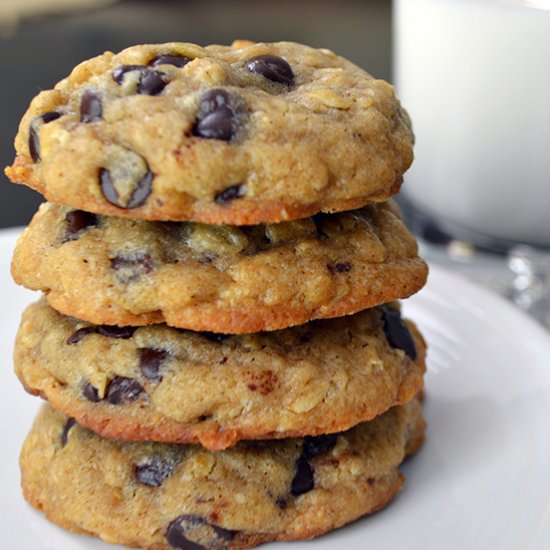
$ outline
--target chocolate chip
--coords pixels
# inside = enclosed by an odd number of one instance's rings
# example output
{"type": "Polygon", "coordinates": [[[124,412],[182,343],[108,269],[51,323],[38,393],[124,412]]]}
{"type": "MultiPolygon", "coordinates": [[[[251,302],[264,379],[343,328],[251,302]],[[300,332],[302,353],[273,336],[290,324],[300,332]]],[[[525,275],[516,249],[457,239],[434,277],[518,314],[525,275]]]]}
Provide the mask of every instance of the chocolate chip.
{"type": "Polygon", "coordinates": [[[138,181],[130,197],[125,205],[120,204],[119,194],[112,180],[110,171],[105,168],[100,168],[98,174],[102,192],[107,201],[116,206],[127,209],[132,209],[143,205],[151,193],[152,189],[153,174],[149,169],[142,179],[138,181]]]}
{"type": "Polygon", "coordinates": [[[182,550],[192,550],[219,549],[227,547],[228,543],[235,538],[237,531],[228,530],[212,524],[208,522],[202,517],[193,515],[182,515],[171,522],[168,527],[166,533],[166,538],[169,544],[174,548],[182,550]]]}
{"type": "Polygon", "coordinates": [[[84,337],[88,335],[96,332],[96,327],[92,326],[87,326],[89,327],[84,327],[76,331],[70,336],[66,339],[66,344],[71,345],[75,344],[81,341],[84,337]]]}
{"type": "Polygon", "coordinates": [[[135,331],[137,327],[125,326],[105,325],[101,325],[97,327],[97,333],[102,336],[107,337],[118,339],[127,339],[131,338],[135,331]]]}
{"type": "Polygon", "coordinates": [[[289,87],[294,84],[295,78],[291,67],[287,61],[281,57],[267,54],[254,57],[246,61],[245,66],[251,72],[259,74],[272,81],[289,87]]]}
{"type": "Polygon", "coordinates": [[[349,272],[351,269],[351,264],[347,262],[337,262],[333,264],[327,264],[327,268],[332,274],[349,272]]]}
{"type": "Polygon", "coordinates": [[[86,212],[81,210],[73,210],[66,215],[65,220],[67,223],[67,235],[64,242],[78,239],[78,233],[83,230],[98,224],[98,219],[95,214],[86,212]]]}
{"type": "Polygon", "coordinates": [[[215,202],[219,204],[226,204],[238,198],[240,198],[245,194],[246,186],[242,184],[238,184],[227,188],[215,194],[215,202]]]}
{"type": "Polygon", "coordinates": [[[127,283],[137,281],[143,276],[148,274],[154,270],[154,263],[150,255],[145,253],[140,253],[133,256],[126,257],[118,256],[111,259],[111,269],[117,272],[117,278],[123,283],[127,283]]]}
{"type": "Polygon", "coordinates": [[[182,55],[176,54],[161,54],[153,59],[148,65],[155,66],[166,64],[175,66],[180,68],[183,67],[194,59],[182,55]]]}
{"type": "Polygon", "coordinates": [[[165,74],[159,71],[151,70],[142,71],[140,81],[137,88],[137,93],[147,95],[158,95],[163,90],[167,83],[167,78],[165,74]]]}
{"type": "Polygon", "coordinates": [[[122,85],[126,73],[133,71],[139,71],[140,73],[139,82],[135,91],[139,94],[150,95],[158,95],[164,88],[168,82],[167,77],[164,73],[149,68],[149,67],[141,65],[125,65],[119,67],[113,71],[112,75],[117,84],[122,85]]]}
{"type": "Polygon", "coordinates": [[[311,217],[311,219],[315,225],[318,237],[323,238],[328,238],[329,236],[323,229],[323,224],[329,217],[329,215],[324,213],[318,213],[311,217]]]}
{"type": "Polygon", "coordinates": [[[302,452],[296,462],[296,472],[291,484],[291,495],[298,496],[311,490],[314,488],[314,470],[310,460],[318,456],[328,453],[335,446],[337,439],[337,433],[317,436],[309,436],[304,438],[302,452]]]}
{"type": "Polygon", "coordinates": [[[86,90],[82,96],[80,108],[80,113],[81,121],[85,123],[90,123],[102,118],[102,103],[100,95],[90,90],[86,90]]]}
{"type": "Polygon", "coordinates": [[[230,108],[223,106],[208,114],[200,121],[196,124],[196,135],[205,138],[223,140],[228,141],[232,139],[233,135],[232,113],[230,108]]]}
{"type": "Polygon", "coordinates": [[[46,124],[54,120],[58,119],[61,115],[61,113],[53,111],[52,112],[48,112],[38,116],[34,119],[42,119],[43,123],[46,124]]]}
{"type": "Polygon", "coordinates": [[[107,401],[111,404],[116,405],[123,403],[136,401],[145,390],[136,380],[129,378],[119,376],[110,381],[107,387],[106,396],[107,401]]]}
{"type": "Polygon", "coordinates": [[[225,334],[221,333],[217,333],[205,331],[201,331],[200,334],[209,340],[219,343],[220,343],[227,339],[230,335],[225,334]]]}
{"type": "Polygon", "coordinates": [[[61,116],[61,113],[53,111],[34,117],[31,123],[29,133],[29,152],[34,163],[39,162],[41,158],[40,153],[40,143],[37,132],[37,127],[57,119],[61,116]]]}
{"type": "Polygon", "coordinates": [[[158,382],[162,380],[162,376],[160,373],[160,369],[163,363],[170,355],[167,350],[148,348],[139,349],[140,357],[139,367],[146,379],[158,382]]]}
{"type": "Polygon", "coordinates": [[[211,139],[215,139],[228,141],[235,137],[238,132],[241,116],[244,111],[238,99],[231,95],[226,91],[222,89],[211,89],[201,96],[197,113],[197,120],[193,130],[193,135],[204,138],[211,139]]]}
{"type": "Polygon", "coordinates": [[[414,361],[417,357],[417,353],[414,341],[406,323],[402,320],[400,310],[386,306],[382,306],[382,316],[384,332],[389,345],[393,348],[403,350],[410,359],[414,361]]]}
{"type": "Polygon", "coordinates": [[[305,456],[301,455],[296,462],[296,472],[291,484],[291,494],[294,496],[298,496],[312,490],[314,486],[314,473],[313,468],[305,456]]]}
{"type": "Polygon", "coordinates": [[[168,478],[173,472],[177,464],[177,461],[171,460],[164,460],[160,458],[154,458],[150,461],[137,465],[135,469],[135,478],[139,483],[153,487],[160,487],[166,478],[168,478]]]}
{"type": "Polygon", "coordinates": [[[102,192],[107,201],[115,205],[115,206],[119,206],[118,203],[119,195],[114,186],[112,182],[109,170],[100,167],[99,172],[99,179],[102,192]]]}
{"type": "Polygon", "coordinates": [[[68,433],[72,427],[76,424],[76,420],[73,418],[69,418],[66,422],[63,428],[61,435],[61,447],[65,447],[68,441],[68,433]]]}
{"type": "Polygon", "coordinates": [[[276,503],[279,508],[284,510],[287,506],[287,502],[285,498],[281,497],[279,497],[276,499],[276,503]]]}
{"type": "Polygon", "coordinates": [[[82,386],[82,392],[85,398],[92,402],[98,402],[101,400],[99,396],[98,389],[96,388],[87,381],[86,380],[82,386]]]}
{"type": "Polygon", "coordinates": [[[126,206],[127,209],[131,209],[136,208],[144,204],[147,199],[151,193],[152,189],[153,173],[149,170],[144,177],[139,181],[128,202],[126,206]]]}
{"type": "Polygon", "coordinates": [[[308,436],[304,438],[303,448],[302,453],[308,460],[327,453],[333,449],[336,444],[338,436],[337,434],[324,434],[317,436],[308,436]]]}
{"type": "Polygon", "coordinates": [[[124,79],[125,73],[136,70],[140,72],[148,67],[141,65],[123,65],[118,67],[113,71],[112,76],[117,84],[122,85],[124,79]]]}

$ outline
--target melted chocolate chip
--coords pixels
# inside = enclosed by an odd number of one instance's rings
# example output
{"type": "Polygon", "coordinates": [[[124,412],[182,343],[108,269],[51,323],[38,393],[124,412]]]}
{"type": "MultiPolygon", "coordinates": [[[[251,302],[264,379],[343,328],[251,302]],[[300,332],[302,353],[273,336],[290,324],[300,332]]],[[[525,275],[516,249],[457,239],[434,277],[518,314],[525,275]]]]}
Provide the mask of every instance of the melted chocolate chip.
{"type": "Polygon", "coordinates": [[[98,389],[96,388],[88,382],[87,381],[83,384],[82,388],[82,392],[85,398],[92,402],[98,402],[101,400],[99,396],[98,389]]]}
{"type": "Polygon", "coordinates": [[[314,486],[314,474],[313,467],[305,457],[301,454],[296,463],[296,472],[291,484],[291,494],[294,496],[298,496],[312,490],[314,486]]]}
{"type": "Polygon", "coordinates": [[[90,123],[102,118],[102,103],[100,95],[90,90],[86,90],[82,96],[80,108],[80,113],[81,121],[85,123],[90,123]]]}
{"type": "Polygon", "coordinates": [[[40,143],[37,132],[37,126],[48,123],[60,117],[61,113],[60,113],[54,111],[35,116],[31,123],[29,133],[29,152],[34,163],[39,162],[41,158],[40,153],[40,143]]]}
{"type": "Polygon", "coordinates": [[[254,57],[246,61],[245,66],[251,72],[259,74],[271,81],[282,84],[289,87],[294,84],[295,78],[291,67],[287,61],[281,57],[267,54],[254,57]]]}
{"type": "Polygon", "coordinates": [[[67,339],[66,343],[70,345],[78,343],[86,336],[90,334],[98,334],[107,337],[124,339],[128,339],[132,336],[136,329],[136,327],[124,327],[105,325],[98,326],[90,326],[79,329],[67,339]]]}
{"type": "Polygon", "coordinates": [[[417,353],[414,341],[408,328],[405,322],[402,320],[400,310],[385,305],[382,309],[382,316],[384,332],[389,345],[393,348],[403,350],[410,359],[414,361],[417,357],[417,353]]]}
{"type": "Polygon", "coordinates": [[[76,424],[76,420],[73,418],[69,418],[66,422],[63,428],[61,435],[61,447],[65,447],[68,441],[68,433],[72,427],[76,424]]]}
{"type": "Polygon", "coordinates": [[[226,204],[236,199],[240,198],[244,195],[245,191],[245,185],[241,184],[237,184],[227,188],[225,190],[218,192],[215,196],[215,202],[219,204],[226,204]]]}
{"type": "Polygon", "coordinates": [[[349,272],[351,269],[351,264],[347,262],[337,262],[333,264],[327,264],[327,268],[332,274],[349,272]]]}
{"type": "Polygon", "coordinates": [[[118,339],[127,339],[131,338],[135,331],[137,327],[125,326],[105,325],[101,325],[97,327],[97,333],[102,336],[118,339]]]}
{"type": "Polygon", "coordinates": [[[97,215],[80,210],[73,210],[66,215],[65,220],[67,223],[67,235],[65,241],[77,240],[79,232],[90,227],[98,225],[98,220],[97,215]]]}
{"type": "Polygon", "coordinates": [[[215,139],[229,141],[237,134],[239,123],[241,116],[241,109],[236,105],[237,101],[226,91],[222,89],[211,89],[201,96],[197,113],[197,121],[193,129],[193,134],[196,136],[209,139],[215,139]]]}
{"type": "Polygon", "coordinates": [[[98,174],[101,189],[104,196],[107,201],[116,206],[121,208],[130,209],[136,208],[144,204],[151,193],[152,189],[153,174],[149,169],[142,179],[138,181],[126,205],[119,204],[119,194],[114,185],[109,170],[105,168],[100,168],[98,174]]]}
{"type": "Polygon", "coordinates": [[[141,267],[147,274],[153,270],[153,262],[151,256],[148,254],[140,254],[135,257],[131,258],[125,257],[115,257],[111,259],[111,269],[116,270],[123,269],[129,267],[141,267]]]}
{"type": "Polygon", "coordinates": [[[71,345],[76,344],[82,340],[86,336],[93,333],[96,333],[97,328],[93,326],[87,326],[89,327],[84,327],[76,331],[66,340],[66,344],[71,345]]]}
{"type": "Polygon", "coordinates": [[[296,462],[296,472],[291,484],[291,495],[298,496],[307,492],[314,488],[314,470],[310,460],[318,456],[328,453],[335,445],[338,437],[335,433],[317,436],[309,436],[304,438],[302,452],[296,462]]]}
{"type": "Polygon", "coordinates": [[[166,478],[168,478],[173,472],[177,464],[177,462],[173,460],[163,460],[159,458],[153,458],[152,460],[136,466],[135,471],[135,478],[139,483],[153,487],[160,487],[166,478]]]}
{"type": "Polygon", "coordinates": [[[143,276],[153,271],[154,267],[154,262],[149,254],[139,254],[132,257],[116,257],[111,259],[111,269],[117,272],[117,277],[121,282],[126,283],[137,281],[143,276]]]}
{"type": "Polygon", "coordinates": [[[113,71],[112,75],[117,84],[122,85],[126,73],[133,71],[139,71],[140,73],[139,82],[135,91],[139,94],[150,95],[157,95],[163,90],[167,83],[167,77],[164,73],[149,68],[149,67],[142,65],[125,65],[119,67],[113,71]]]}
{"type": "Polygon", "coordinates": [[[139,349],[140,357],[139,367],[146,379],[157,382],[163,380],[160,371],[162,364],[170,355],[167,350],[148,348],[139,349]]]}
{"type": "Polygon", "coordinates": [[[202,517],[193,515],[182,515],[171,522],[168,527],[166,533],[166,538],[169,544],[174,548],[181,550],[202,550],[212,548],[225,548],[237,533],[236,531],[228,530],[212,524],[208,522],[202,517]]]}
{"type": "Polygon", "coordinates": [[[337,434],[323,434],[325,435],[313,436],[308,436],[304,438],[302,454],[308,459],[325,454],[332,450],[336,444],[337,440],[337,434]]]}
{"type": "Polygon", "coordinates": [[[132,402],[136,401],[145,390],[136,380],[124,377],[115,377],[109,384],[107,387],[106,396],[107,401],[111,404],[116,405],[123,403],[132,402]]]}
{"type": "Polygon", "coordinates": [[[180,68],[185,66],[193,59],[191,58],[177,54],[163,54],[154,58],[149,64],[152,66],[156,66],[166,64],[175,66],[180,68]]]}

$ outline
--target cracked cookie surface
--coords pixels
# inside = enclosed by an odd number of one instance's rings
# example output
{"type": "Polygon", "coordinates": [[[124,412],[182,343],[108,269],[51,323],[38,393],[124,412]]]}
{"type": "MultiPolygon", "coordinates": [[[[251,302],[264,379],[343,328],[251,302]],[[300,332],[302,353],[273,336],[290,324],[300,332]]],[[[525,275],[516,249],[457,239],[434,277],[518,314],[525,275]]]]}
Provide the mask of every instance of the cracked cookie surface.
{"type": "Polygon", "coordinates": [[[240,225],[296,219],[320,212],[343,211],[384,200],[400,190],[402,175],[412,162],[413,137],[408,116],[395,97],[392,85],[375,79],[350,62],[328,51],[288,42],[268,44],[239,41],[230,46],[199,46],[183,43],[133,46],[117,54],[109,52],[80,64],[52,90],[42,91],[32,102],[22,120],[15,142],[17,155],[14,165],[5,171],[12,181],[26,184],[44,194],[48,200],[97,213],[153,220],[183,220],[240,225]]]}
{"type": "Polygon", "coordinates": [[[243,439],[265,439],[336,432],[373,418],[393,406],[407,401],[422,388],[426,349],[422,336],[411,322],[402,320],[396,304],[372,309],[345,318],[317,321],[282,331],[235,336],[183,331],[160,325],[137,328],[90,325],[59,314],[42,300],[25,310],[18,335],[14,358],[16,372],[28,391],[44,396],[58,409],[106,437],[134,440],[149,440],[197,443],[214,450],[225,449],[243,439]]]}
{"type": "Polygon", "coordinates": [[[406,405],[394,408],[370,422],[361,424],[346,432],[334,435],[266,442],[243,442],[233,449],[214,454],[198,446],[122,442],[103,439],[45,405],[21,451],[22,482],[25,498],[53,521],[72,531],[98,536],[107,541],[155,550],[245,548],[273,540],[309,539],[339,527],[386,505],[399,491],[404,478],[397,469],[406,456],[416,451],[423,443],[424,425],[418,400],[414,399],[406,405]]]}
{"type": "Polygon", "coordinates": [[[416,241],[404,225],[396,207],[390,203],[371,205],[352,212],[316,216],[298,221],[240,227],[207,225],[187,222],[173,223],[139,221],[92,214],[46,203],[41,208],[18,242],[12,262],[12,273],[16,282],[32,289],[45,291],[50,304],[59,311],[97,324],[136,325],[164,322],[177,327],[226,333],[245,333],[278,329],[307,322],[312,319],[340,316],[411,295],[424,285],[428,266],[418,257],[416,241]]]}

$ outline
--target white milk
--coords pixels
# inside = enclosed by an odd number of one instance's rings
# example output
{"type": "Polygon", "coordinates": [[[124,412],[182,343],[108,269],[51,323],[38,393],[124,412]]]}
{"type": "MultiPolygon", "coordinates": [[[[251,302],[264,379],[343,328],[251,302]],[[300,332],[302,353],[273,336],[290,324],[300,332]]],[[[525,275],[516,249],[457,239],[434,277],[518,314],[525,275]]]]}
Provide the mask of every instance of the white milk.
{"type": "Polygon", "coordinates": [[[443,224],[450,223],[492,237],[550,247],[550,0],[513,1],[483,0],[394,0],[395,76],[398,95],[411,116],[416,136],[415,162],[405,178],[404,193],[411,203],[443,224]]]}

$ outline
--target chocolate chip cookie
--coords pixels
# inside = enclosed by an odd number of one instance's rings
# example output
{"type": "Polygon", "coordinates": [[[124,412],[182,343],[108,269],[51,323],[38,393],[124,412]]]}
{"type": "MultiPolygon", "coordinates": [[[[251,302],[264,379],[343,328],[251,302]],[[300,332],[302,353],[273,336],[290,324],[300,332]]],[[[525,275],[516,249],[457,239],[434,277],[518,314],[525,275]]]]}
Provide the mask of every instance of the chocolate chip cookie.
{"type": "Polygon", "coordinates": [[[52,90],[42,91],[32,102],[22,121],[15,142],[17,156],[14,165],[5,172],[12,181],[31,186],[51,201],[96,213],[152,220],[185,220],[242,225],[296,219],[317,213],[347,210],[385,199],[399,191],[403,174],[411,163],[413,138],[409,118],[395,97],[393,88],[328,50],[287,42],[270,44],[239,41],[230,46],[199,46],[183,43],[133,46],[117,54],[109,52],[80,64],[52,90]]]}
{"type": "Polygon", "coordinates": [[[423,339],[413,324],[402,320],[396,304],[370,309],[345,318],[317,321],[282,331],[236,336],[184,331],[161,325],[136,328],[91,325],[59,314],[42,300],[25,310],[18,335],[14,357],[16,371],[27,390],[47,398],[54,407],[104,436],[129,440],[149,440],[198,443],[212,450],[225,449],[244,439],[265,439],[338,432],[379,415],[392,406],[406,402],[422,388],[426,348],[423,339]]]}
{"type": "Polygon", "coordinates": [[[425,284],[427,267],[417,255],[417,243],[404,225],[396,208],[392,204],[384,203],[345,213],[322,215],[296,221],[245,227],[207,225],[187,222],[147,222],[97,215],[47,203],[41,208],[19,241],[12,261],[12,273],[17,283],[46,293],[50,304],[59,311],[98,324],[137,325],[164,322],[177,327],[226,333],[245,333],[282,328],[306,322],[311,319],[339,316],[410,295],[425,284]]]}
{"type": "Polygon", "coordinates": [[[98,536],[109,542],[158,550],[244,548],[274,540],[310,539],[384,507],[399,491],[404,478],[398,469],[404,458],[417,450],[423,442],[424,425],[418,400],[413,400],[406,405],[394,408],[371,422],[361,424],[344,433],[269,442],[244,442],[232,449],[214,454],[198,446],[152,443],[126,443],[101,438],[47,406],[42,409],[24,445],[21,457],[22,482],[25,498],[53,521],[72,531],[98,536]]]}

